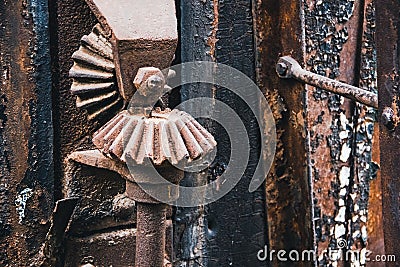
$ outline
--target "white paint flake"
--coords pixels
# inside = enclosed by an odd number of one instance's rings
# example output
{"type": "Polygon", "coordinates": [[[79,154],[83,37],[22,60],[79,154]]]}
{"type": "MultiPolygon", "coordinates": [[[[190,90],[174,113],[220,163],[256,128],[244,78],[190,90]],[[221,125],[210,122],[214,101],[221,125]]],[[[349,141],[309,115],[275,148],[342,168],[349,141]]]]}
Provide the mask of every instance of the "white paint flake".
{"type": "Polygon", "coordinates": [[[345,142],[342,146],[340,157],[340,160],[343,162],[347,162],[347,161],[349,158],[351,154],[351,150],[352,151],[350,146],[346,143],[345,142]]]}
{"type": "Polygon", "coordinates": [[[22,224],[24,217],[25,219],[25,214],[26,202],[30,199],[33,194],[33,190],[29,188],[26,188],[20,192],[17,196],[15,200],[16,210],[18,214],[19,218],[19,224],[22,224]]]}
{"type": "Polygon", "coordinates": [[[350,179],[350,168],[346,166],[342,167],[339,174],[340,186],[342,188],[343,188],[349,185],[350,179]]]}

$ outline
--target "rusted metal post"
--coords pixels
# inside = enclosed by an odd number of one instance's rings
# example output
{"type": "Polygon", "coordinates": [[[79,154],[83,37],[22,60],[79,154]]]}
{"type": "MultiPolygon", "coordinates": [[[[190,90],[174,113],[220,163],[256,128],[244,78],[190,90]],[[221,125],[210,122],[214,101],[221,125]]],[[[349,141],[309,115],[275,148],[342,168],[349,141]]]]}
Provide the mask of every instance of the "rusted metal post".
{"type": "Polygon", "coordinates": [[[399,247],[400,241],[400,181],[399,177],[400,169],[399,159],[400,143],[400,128],[396,127],[398,123],[398,118],[400,110],[400,54],[399,56],[400,35],[399,31],[400,25],[400,19],[399,15],[400,5],[399,1],[385,0],[376,0],[376,40],[385,40],[377,42],[377,52],[378,74],[380,127],[379,140],[380,144],[382,189],[383,214],[385,253],[388,255],[395,255],[397,262],[386,262],[387,266],[399,266],[400,256],[400,251],[399,247]]]}
{"type": "Polygon", "coordinates": [[[305,83],[340,95],[359,102],[372,107],[378,108],[378,97],[375,93],[344,83],[311,72],[303,69],[298,62],[289,56],[285,56],[280,58],[276,67],[277,72],[280,78],[294,78],[305,83]]]}
{"type": "MultiPolygon", "coordinates": [[[[135,257],[135,267],[160,267],[164,266],[165,252],[166,228],[166,211],[167,205],[155,199],[142,189],[140,185],[145,186],[149,186],[160,192],[169,185],[165,184],[158,184],[152,183],[152,166],[138,166],[131,169],[132,177],[127,178],[125,194],[136,202],[137,218],[137,223],[135,257]],[[137,172],[133,171],[137,168],[137,172]]],[[[161,167],[157,167],[157,172],[161,173],[167,179],[175,184],[183,178],[183,171],[176,169],[172,166],[164,163],[161,167]]],[[[173,200],[179,197],[179,192],[171,190],[170,199],[173,200]]]]}
{"type": "Polygon", "coordinates": [[[137,230],[136,243],[137,241],[136,250],[135,265],[136,267],[151,266],[163,266],[165,249],[165,234],[166,206],[165,204],[137,203],[137,230]]]}

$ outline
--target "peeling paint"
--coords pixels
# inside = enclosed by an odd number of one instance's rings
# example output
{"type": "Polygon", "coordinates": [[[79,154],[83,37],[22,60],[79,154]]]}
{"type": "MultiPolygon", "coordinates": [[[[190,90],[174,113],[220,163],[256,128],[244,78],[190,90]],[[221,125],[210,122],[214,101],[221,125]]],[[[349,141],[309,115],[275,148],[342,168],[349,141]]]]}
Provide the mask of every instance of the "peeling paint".
{"type": "Polygon", "coordinates": [[[33,190],[29,188],[26,188],[20,192],[17,196],[14,203],[15,203],[17,213],[18,213],[19,220],[19,224],[22,224],[25,217],[25,212],[27,201],[31,198],[33,194],[33,190]]]}
{"type": "MultiPolygon", "coordinates": [[[[347,218],[349,210],[348,200],[352,178],[351,164],[353,152],[353,131],[354,127],[348,99],[329,93],[317,88],[308,88],[308,106],[309,112],[308,119],[315,122],[310,132],[310,155],[313,166],[311,176],[314,183],[314,215],[318,261],[319,266],[341,266],[338,259],[328,257],[322,252],[329,248],[337,248],[337,239],[346,239],[347,231],[347,218]]],[[[318,74],[343,81],[351,80],[354,73],[349,73],[348,69],[354,67],[353,59],[347,56],[347,45],[354,45],[354,30],[348,28],[350,24],[357,28],[356,8],[358,8],[354,0],[342,0],[338,1],[328,0],[304,0],[306,68],[318,74]],[[343,68],[342,61],[346,61],[347,68],[343,68]]]]}
{"type": "MultiPolygon", "coordinates": [[[[351,214],[349,222],[350,231],[349,242],[351,250],[358,250],[365,249],[367,245],[367,223],[368,207],[370,188],[370,181],[376,177],[378,165],[372,161],[372,151],[374,126],[377,114],[375,109],[366,107],[360,104],[356,104],[355,117],[355,127],[354,132],[355,136],[354,167],[354,182],[351,191],[351,195],[352,205],[350,210],[351,214]]],[[[377,93],[377,63],[375,37],[375,6],[374,1],[368,1],[365,6],[364,15],[364,26],[361,50],[360,85],[363,89],[377,93]]],[[[360,262],[352,261],[352,266],[365,266],[365,260],[360,262]]]]}

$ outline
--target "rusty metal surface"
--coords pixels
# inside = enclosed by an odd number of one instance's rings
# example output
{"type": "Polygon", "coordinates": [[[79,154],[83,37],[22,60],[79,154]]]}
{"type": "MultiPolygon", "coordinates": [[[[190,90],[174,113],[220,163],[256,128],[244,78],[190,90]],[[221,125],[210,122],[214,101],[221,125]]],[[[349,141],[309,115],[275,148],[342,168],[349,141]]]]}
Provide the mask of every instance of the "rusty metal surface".
{"type": "Polygon", "coordinates": [[[52,134],[53,129],[51,113],[52,100],[51,95],[51,78],[48,25],[48,2],[39,0],[25,1],[1,1],[0,6],[0,63],[1,69],[0,84],[0,266],[27,266],[31,260],[39,250],[50,225],[49,220],[53,207],[54,186],[52,134]]]}
{"type": "MultiPolygon", "coordinates": [[[[330,249],[337,250],[342,239],[346,249],[352,238],[361,238],[361,232],[350,228],[352,215],[353,201],[350,195],[353,182],[352,156],[354,123],[353,118],[353,102],[336,95],[317,88],[308,87],[307,97],[308,105],[308,130],[310,138],[309,149],[310,165],[311,169],[310,174],[313,187],[314,220],[316,237],[318,264],[330,266],[334,265],[341,266],[345,264],[340,258],[330,257],[323,251],[330,249]]],[[[305,5],[305,27],[306,55],[305,64],[307,69],[320,75],[339,80],[349,84],[356,84],[356,75],[358,63],[353,49],[359,47],[360,17],[361,2],[349,1],[330,1],[324,2],[306,0],[305,5]]]]}
{"type": "Polygon", "coordinates": [[[87,4],[89,5],[101,24],[105,29],[113,47],[114,61],[116,69],[116,75],[118,82],[118,87],[122,96],[125,100],[129,100],[136,90],[133,84],[133,80],[139,68],[144,67],[153,66],[162,69],[169,67],[173,59],[175,52],[178,38],[177,27],[177,22],[175,12],[175,4],[174,0],[140,1],[120,0],[111,2],[100,0],[86,0],[87,4]]]}
{"type": "Polygon", "coordinates": [[[136,260],[135,267],[162,267],[164,264],[165,242],[166,218],[166,204],[160,204],[138,203],[137,208],[137,233],[136,260]]]}
{"type": "MultiPolygon", "coordinates": [[[[400,84],[399,67],[400,62],[399,51],[399,36],[400,21],[398,12],[400,8],[399,2],[390,0],[376,0],[376,23],[377,27],[376,36],[376,40],[386,40],[377,42],[378,66],[379,109],[379,116],[381,116],[385,108],[390,107],[394,111],[395,115],[399,114],[400,97],[399,82],[400,84]]],[[[400,169],[399,158],[400,130],[398,126],[393,132],[385,126],[382,119],[379,126],[380,131],[379,135],[380,139],[382,190],[383,212],[383,219],[386,254],[394,254],[398,262],[400,258],[400,252],[399,248],[400,240],[400,184],[399,177],[400,169]]],[[[399,266],[399,262],[395,263],[387,263],[387,266],[399,266]]]]}
{"type": "Polygon", "coordinates": [[[140,165],[144,163],[146,159],[151,159],[157,165],[161,165],[165,160],[170,160],[172,164],[198,159],[211,151],[216,146],[216,142],[210,133],[188,114],[184,112],[167,110],[163,112],[160,110],[152,113],[151,117],[147,118],[142,116],[132,115],[127,111],[123,111],[94,134],[93,141],[97,148],[104,153],[122,161],[126,162],[128,157],[135,164],[140,165]]]}
{"type": "Polygon", "coordinates": [[[339,95],[343,96],[371,107],[378,108],[378,98],[377,94],[366,90],[325,77],[311,72],[303,69],[299,64],[299,63],[289,56],[285,56],[280,58],[277,64],[277,71],[278,75],[282,78],[294,78],[309,85],[317,87],[339,95]]]}
{"type": "MultiPolygon", "coordinates": [[[[370,182],[375,177],[378,166],[372,158],[375,113],[372,108],[368,108],[320,89],[307,86],[307,94],[303,95],[302,90],[286,81],[276,81],[267,73],[271,68],[268,63],[275,65],[271,58],[276,50],[276,62],[280,56],[291,53],[313,73],[339,80],[371,92],[367,98],[373,98],[376,91],[376,65],[374,65],[374,16],[371,1],[306,1],[300,5],[297,12],[304,15],[304,31],[302,35],[296,26],[302,23],[289,24],[296,16],[293,11],[285,8],[285,4],[275,3],[263,3],[259,5],[264,13],[255,13],[259,16],[257,24],[260,52],[260,84],[265,88],[272,105],[278,124],[285,122],[278,130],[278,136],[282,141],[290,127],[302,125],[306,130],[308,135],[302,134],[296,138],[297,144],[289,146],[290,142],[278,143],[277,164],[281,158],[281,176],[287,179],[293,179],[294,170],[298,172],[302,170],[310,176],[310,180],[312,191],[312,198],[309,203],[304,203],[307,215],[307,206],[312,207],[312,215],[309,222],[307,218],[301,230],[314,229],[317,263],[324,266],[342,266],[346,264],[339,259],[329,259],[324,250],[337,248],[338,242],[343,239],[347,250],[358,251],[367,247],[367,222],[370,182]],[[294,169],[285,165],[303,158],[307,160],[308,170],[305,164],[294,169]],[[298,112],[303,110],[297,106],[304,103],[305,114],[298,112]],[[295,37],[289,36],[295,32],[294,28],[299,31],[295,37]],[[304,47],[300,42],[302,38],[296,36],[304,36],[304,47]],[[282,19],[281,24],[272,24],[282,19]],[[273,10],[268,17],[268,10],[273,10]],[[283,28],[279,33],[279,25],[283,28]],[[303,151],[302,155],[296,152],[303,151]],[[301,54],[305,59],[301,60],[301,54]]],[[[287,217],[275,227],[271,228],[279,221],[281,209],[294,201],[283,201],[288,197],[276,199],[280,194],[276,183],[267,184],[267,206],[270,210],[268,221],[270,225],[270,247],[274,245],[284,232],[280,226],[287,225],[287,217]]],[[[379,231],[375,231],[375,239],[371,246],[379,246],[379,231]]],[[[378,204],[379,196],[375,195],[371,202],[375,211],[378,204]]],[[[350,264],[363,266],[365,262],[361,259],[355,259],[350,264]]],[[[291,244],[281,242],[279,247],[291,247],[291,244]]],[[[310,247],[313,242],[312,234],[308,232],[310,247]]],[[[376,101],[369,101],[373,106],[377,106],[376,101]]],[[[294,138],[295,134],[291,131],[289,137],[294,138]]],[[[286,263],[273,263],[277,265],[286,263]]]]}
{"type": "Polygon", "coordinates": [[[78,200],[77,198],[70,198],[57,201],[51,218],[51,225],[45,241],[38,256],[34,259],[32,265],[37,267],[42,266],[61,266],[63,262],[62,256],[64,249],[64,237],[72,215],[77,204],[78,200]]]}
{"type": "MultiPolygon", "coordinates": [[[[355,134],[354,163],[354,182],[352,190],[354,207],[351,213],[352,221],[350,224],[353,235],[350,239],[351,248],[353,251],[365,248],[372,252],[370,258],[374,259],[375,255],[384,255],[382,215],[382,196],[380,188],[379,153],[379,132],[377,120],[377,110],[357,103],[355,106],[355,134]]],[[[361,52],[359,72],[359,87],[375,93],[377,93],[377,69],[375,32],[376,28],[375,1],[369,0],[364,2],[364,7],[362,11],[363,29],[360,48],[361,52]]],[[[367,262],[366,266],[382,266],[382,263],[374,262],[367,262]]]]}
{"type": "MultiPolygon", "coordinates": [[[[259,56],[257,63],[258,81],[259,85],[269,102],[277,124],[277,149],[274,163],[267,178],[266,187],[266,201],[269,242],[269,249],[277,251],[281,249],[312,250],[314,246],[313,217],[312,213],[310,183],[308,176],[308,163],[306,147],[308,142],[306,132],[306,105],[304,101],[305,93],[304,85],[291,80],[282,80],[276,74],[275,68],[276,62],[281,55],[289,54],[294,58],[301,61],[303,57],[302,22],[301,18],[302,8],[300,1],[274,1],[256,1],[255,11],[256,16],[257,44],[259,56]]],[[[270,264],[274,266],[293,266],[293,262],[280,262],[276,260],[270,264]]],[[[310,266],[311,262],[295,262],[296,266],[310,266]]]]}
{"type": "Polygon", "coordinates": [[[107,112],[119,111],[123,106],[123,101],[119,93],[115,73],[115,67],[113,61],[113,57],[111,44],[105,36],[104,31],[98,23],[93,29],[91,33],[82,37],[81,41],[81,45],[77,51],[72,54],[74,64],[70,70],[69,75],[73,80],[71,87],[71,92],[77,96],[76,104],[78,108],[83,108],[87,110],[90,120],[103,115],[107,112]]]}
{"type": "MultiPolygon", "coordinates": [[[[68,233],[71,236],[81,236],[90,233],[111,231],[116,228],[121,227],[134,226],[136,222],[136,214],[134,201],[120,203],[120,195],[124,193],[125,185],[125,180],[119,174],[106,170],[83,165],[69,159],[66,169],[65,184],[65,189],[64,193],[67,198],[75,197],[80,199],[73,217],[71,221],[68,233]]],[[[99,250],[104,248],[99,247],[99,250]]]]}
{"type": "MultiPolygon", "coordinates": [[[[318,251],[318,264],[342,266],[348,264],[364,266],[366,262],[362,259],[329,258],[323,251],[327,249],[336,250],[339,243],[343,241],[345,252],[357,252],[367,249],[368,230],[367,225],[369,196],[370,192],[370,182],[376,175],[378,165],[372,160],[374,122],[376,118],[374,109],[369,108],[315,88],[309,88],[307,101],[309,106],[308,118],[310,125],[310,157],[312,165],[311,175],[313,180],[315,225],[318,251]]],[[[376,94],[376,72],[374,42],[374,7],[371,1],[329,1],[325,2],[317,1],[305,1],[306,43],[307,58],[305,62],[308,69],[318,74],[342,81],[376,94]]]]}
{"type": "Polygon", "coordinates": [[[136,229],[131,228],[126,229],[114,229],[114,231],[100,233],[88,234],[85,236],[76,237],[72,236],[67,237],[65,248],[66,252],[65,259],[65,263],[63,266],[67,267],[88,266],[107,266],[134,267],[135,261],[136,230],[136,229]]]}
{"type": "MultiPolygon", "coordinates": [[[[120,162],[113,160],[106,156],[98,150],[87,150],[83,151],[76,151],[69,155],[68,159],[79,163],[98,168],[106,169],[117,173],[124,177],[130,177],[129,170],[126,165],[120,162]]],[[[132,179],[128,178],[126,179],[132,179]]]]}

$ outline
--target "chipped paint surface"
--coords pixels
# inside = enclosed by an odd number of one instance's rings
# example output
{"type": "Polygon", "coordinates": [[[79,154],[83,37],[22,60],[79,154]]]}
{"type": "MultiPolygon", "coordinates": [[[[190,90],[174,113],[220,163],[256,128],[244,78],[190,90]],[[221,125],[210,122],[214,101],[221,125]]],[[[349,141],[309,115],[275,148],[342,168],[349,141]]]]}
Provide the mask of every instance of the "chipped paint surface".
{"type": "Polygon", "coordinates": [[[18,223],[21,224],[23,223],[23,219],[25,218],[25,211],[27,203],[27,201],[31,198],[33,194],[33,190],[29,188],[26,188],[20,192],[17,196],[14,202],[16,207],[16,210],[18,214],[19,219],[18,223]]]}
{"type": "MultiPolygon", "coordinates": [[[[366,247],[367,235],[366,221],[368,208],[369,182],[375,176],[377,166],[372,160],[372,142],[375,117],[375,110],[356,103],[356,110],[350,101],[341,97],[323,91],[319,89],[308,88],[309,110],[309,121],[313,123],[310,128],[310,154],[312,165],[312,171],[311,176],[314,182],[315,226],[319,264],[326,266],[342,266],[343,262],[339,260],[330,259],[321,253],[327,248],[337,249],[338,240],[345,239],[349,245],[348,249],[358,251],[366,247]]],[[[368,0],[365,5],[365,32],[363,38],[359,38],[359,31],[363,29],[363,24],[360,24],[359,14],[363,14],[364,8],[359,2],[353,0],[335,1],[305,1],[306,45],[306,64],[311,71],[355,85],[359,83],[362,88],[376,93],[376,58],[374,42],[374,16],[372,4],[368,0]],[[358,61],[355,51],[361,41],[361,62],[358,61]],[[360,75],[356,72],[360,68],[360,75]]],[[[352,261],[352,266],[362,266],[360,259],[352,261]]]]}
{"type": "MultiPolygon", "coordinates": [[[[347,229],[346,216],[348,212],[347,201],[351,176],[350,161],[353,125],[349,108],[348,101],[334,94],[329,93],[317,88],[308,88],[308,119],[311,125],[309,130],[311,147],[310,159],[312,166],[311,178],[313,182],[314,200],[314,215],[318,262],[324,266],[338,266],[338,261],[327,256],[323,250],[338,249],[337,244],[338,239],[346,239],[347,229]]],[[[353,1],[304,1],[305,13],[306,67],[310,70],[320,75],[347,80],[352,78],[345,74],[341,76],[341,54],[349,39],[348,23],[352,19],[355,6],[353,1]]],[[[354,67],[354,62],[349,63],[354,67]]]]}
{"type": "MultiPolygon", "coordinates": [[[[367,232],[368,205],[375,206],[382,205],[378,202],[374,203],[369,203],[370,191],[370,181],[376,177],[378,168],[378,164],[373,161],[373,149],[374,131],[377,114],[375,109],[366,107],[360,104],[356,104],[355,111],[355,127],[354,132],[355,136],[354,159],[354,181],[351,189],[352,203],[350,211],[351,215],[349,221],[350,232],[348,236],[348,239],[351,250],[355,251],[367,248],[377,254],[380,252],[383,254],[382,250],[378,251],[375,242],[367,242],[368,235],[367,232]],[[372,246],[367,247],[367,244],[372,246]]],[[[375,6],[373,0],[365,2],[364,12],[363,35],[361,49],[360,76],[360,87],[368,91],[377,92],[377,63],[375,41],[375,6]]],[[[359,261],[352,261],[352,266],[365,266],[365,262],[359,261]]],[[[374,153],[379,153],[375,149],[374,153]]]]}

